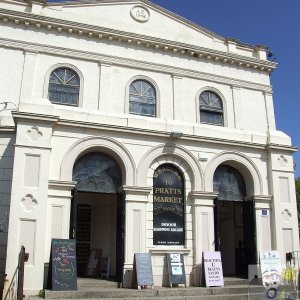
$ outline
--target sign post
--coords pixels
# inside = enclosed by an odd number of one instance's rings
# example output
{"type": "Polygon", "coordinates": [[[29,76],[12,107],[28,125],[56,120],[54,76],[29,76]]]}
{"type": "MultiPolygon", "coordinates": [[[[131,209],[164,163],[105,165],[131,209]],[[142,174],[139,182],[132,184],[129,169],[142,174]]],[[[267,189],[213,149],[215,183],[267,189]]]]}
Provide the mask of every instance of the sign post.
{"type": "Polygon", "coordinates": [[[219,252],[203,252],[203,258],[205,274],[205,278],[206,286],[209,287],[219,287],[224,286],[223,272],[222,267],[221,253],[219,252]]]}

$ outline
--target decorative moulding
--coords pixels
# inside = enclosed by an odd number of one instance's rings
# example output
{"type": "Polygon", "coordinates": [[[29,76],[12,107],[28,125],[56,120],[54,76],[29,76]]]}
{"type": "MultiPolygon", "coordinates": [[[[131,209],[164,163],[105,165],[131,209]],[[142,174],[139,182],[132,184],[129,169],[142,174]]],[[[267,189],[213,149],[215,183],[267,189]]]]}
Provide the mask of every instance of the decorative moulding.
{"type": "Polygon", "coordinates": [[[145,7],[140,5],[136,5],[131,9],[130,14],[133,19],[138,22],[144,23],[148,21],[150,18],[150,11],[145,7]]]}
{"type": "Polygon", "coordinates": [[[69,34],[74,34],[95,39],[106,39],[106,40],[119,42],[147,48],[153,48],[158,51],[170,52],[173,54],[183,55],[193,57],[196,59],[205,59],[223,64],[235,65],[240,68],[242,67],[270,73],[276,68],[276,64],[267,60],[262,60],[257,58],[249,57],[230,52],[225,52],[173,41],[153,37],[100,27],[82,23],[71,22],[61,19],[54,18],[22,12],[18,12],[4,9],[0,9],[0,20],[6,23],[10,22],[16,25],[22,25],[26,27],[34,26],[37,30],[42,29],[52,30],[59,33],[63,32],[69,34]]]}
{"type": "Polygon", "coordinates": [[[41,137],[42,139],[43,134],[42,133],[39,129],[38,127],[34,126],[32,127],[28,130],[27,131],[27,135],[29,139],[33,142],[37,142],[41,137]]]}
{"type": "Polygon", "coordinates": [[[292,218],[292,213],[287,209],[285,209],[281,214],[282,218],[284,222],[290,222],[292,218]]]}
{"type": "Polygon", "coordinates": [[[27,195],[23,197],[21,201],[22,205],[25,210],[25,211],[30,212],[38,205],[38,201],[32,196],[34,195],[28,194],[27,195]]]}

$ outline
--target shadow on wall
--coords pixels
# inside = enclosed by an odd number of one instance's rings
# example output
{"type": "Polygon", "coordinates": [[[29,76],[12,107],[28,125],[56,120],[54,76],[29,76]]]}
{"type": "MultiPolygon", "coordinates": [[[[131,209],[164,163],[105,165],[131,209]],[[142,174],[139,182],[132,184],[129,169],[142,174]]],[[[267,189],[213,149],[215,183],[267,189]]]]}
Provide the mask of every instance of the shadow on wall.
{"type": "Polygon", "coordinates": [[[0,132],[0,187],[1,185],[0,194],[0,299],[2,299],[3,293],[5,274],[6,257],[7,249],[7,238],[8,232],[9,214],[10,202],[11,188],[13,168],[15,144],[15,132],[0,132]]]}

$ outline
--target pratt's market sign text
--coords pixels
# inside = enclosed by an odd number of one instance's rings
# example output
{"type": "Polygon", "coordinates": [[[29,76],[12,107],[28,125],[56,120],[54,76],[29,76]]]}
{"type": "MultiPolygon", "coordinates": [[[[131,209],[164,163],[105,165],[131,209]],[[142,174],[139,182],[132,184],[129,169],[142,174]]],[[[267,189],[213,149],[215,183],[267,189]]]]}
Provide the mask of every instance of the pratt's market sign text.
{"type": "Polygon", "coordinates": [[[170,164],[163,164],[156,169],[153,180],[154,180],[153,187],[154,191],[153,196],[153,211],[154,233],[153,232],[154,245],[184,245],[184,184],[183,177],[179,170],[170,164]]]}

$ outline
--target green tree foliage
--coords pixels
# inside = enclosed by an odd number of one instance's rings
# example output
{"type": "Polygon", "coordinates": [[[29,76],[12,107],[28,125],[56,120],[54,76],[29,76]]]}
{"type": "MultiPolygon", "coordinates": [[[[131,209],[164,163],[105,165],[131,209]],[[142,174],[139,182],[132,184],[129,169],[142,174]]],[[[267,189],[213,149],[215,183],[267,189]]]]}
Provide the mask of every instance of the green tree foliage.
{"type": "Polygon", "coordinates": [[[300,220],[299,216],[300,212],[300,177],[298,177],[298,179],[297,177],[295,181],[296,187],[296,195],[297,203],[298,217],[299,222],[300,220]]]}

